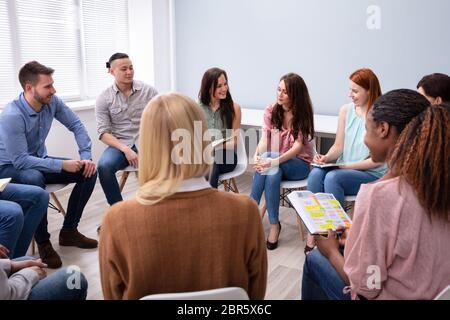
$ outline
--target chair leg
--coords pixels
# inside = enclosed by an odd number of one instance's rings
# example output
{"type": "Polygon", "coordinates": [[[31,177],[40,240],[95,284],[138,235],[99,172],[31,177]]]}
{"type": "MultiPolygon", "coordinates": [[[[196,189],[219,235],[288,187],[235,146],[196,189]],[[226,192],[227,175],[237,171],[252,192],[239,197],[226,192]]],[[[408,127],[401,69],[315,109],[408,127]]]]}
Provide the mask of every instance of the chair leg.
{"type": "Polygon", "coordinates": [[[126,182],[129,175],[129,172],[128,171],[124,171],[121,176],[121,177],[120,181],[119,186],[120,191],[121,193],[124,187],[126,182]]]}
{"type": "Polygon", "coordinates": [[[236,182],[234,178],[233,179],[232,177],[231,182],[233,186],[232,192],[233,191],[235,193],[239,193],[239,190],[238,190],[236,182]]]}
{"type": "Polygon", "coordinates": [[[31,243],[31,252],[33,256],[36,252],[36,242],[34,237],[33,236],[31,243]]]}
{"type": "MultiPolygon", "coordinates": [[[[222,180],[224,181],[220,181],[224,188],[225,193],[226,192],[228,191],[227,188],[228,190],[228,185],[227,180],[222,180]]],[[[220,184],[219,185],[220,187],[220,184]]]]}
{"type": "Polygon", "coordinates": [[[56,196],[55,193],[51,192],[50,195],[55,203],[57,208],[58,208],[58,209],[62,214],[64,217],[66,214],[66,213],[60,202],[56,196]]]}
{"type": "Polygon", "coordinates": [[[303,242],[305,239],[305,231],[303,225],[303,223],[299,216],[297,214],[297,223],[299,230],[300,234],[300,238],[303,242]]]}

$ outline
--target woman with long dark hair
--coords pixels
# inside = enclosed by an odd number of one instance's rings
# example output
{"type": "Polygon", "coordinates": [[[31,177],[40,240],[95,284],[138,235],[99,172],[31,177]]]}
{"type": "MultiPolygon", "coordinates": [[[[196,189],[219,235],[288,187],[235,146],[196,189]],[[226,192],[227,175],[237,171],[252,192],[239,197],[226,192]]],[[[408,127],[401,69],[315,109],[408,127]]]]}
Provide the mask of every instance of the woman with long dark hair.
{"type": "Polygon", "coordinates": [[[263,192],[265,192],[265,199],[271,227],[266,244],[269,251],[277,248],[281,225],[279,221],[279,201],[281,180],[299,180],[304,179],[308,176],[310,169],[309,165],[313,158],[313,147],[311,143],[314,136],[313,108],[307,87],[303,79],[298,74],[290,73],[283,76],[280,80],[277,93],[277,101],[266,108],[264,116],[263,134],[254,154],[255,173],[252,187],[251,196],[259,204],[263,192]]]}
{"type": "Polygon", "coordinates": [[[241,109],[239,105],[233,101],[229,88],[227,74],[224,70],[217,68],[210,68],[204,74],[201,83],[201,87],[198,95],[200,108],[203,110],[207,121],[209,131],[214,139],[218,139],[234,137],[215,150],[215,160],[209,178],[209,182],[213,188],[217,188],[220,175],[234,170],[237,164],[236,146],[241,123],[241,109]]]}

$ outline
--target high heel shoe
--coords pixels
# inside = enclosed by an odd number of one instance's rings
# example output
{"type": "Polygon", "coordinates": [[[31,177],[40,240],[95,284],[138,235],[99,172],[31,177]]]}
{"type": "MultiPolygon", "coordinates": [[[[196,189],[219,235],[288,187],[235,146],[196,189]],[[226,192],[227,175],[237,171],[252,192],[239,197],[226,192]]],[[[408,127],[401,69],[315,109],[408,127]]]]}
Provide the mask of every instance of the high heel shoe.
{"type": "Polygon", "coordinates": [[[277,241],[275,242],[269,242],[269,240],[266,241],[266,246],[268,250],[275,250],[278,246],[278,239],[281,232],[281,224],[282,223],[278,222],[279,226],[278,236],[277,237],[277,241]]]}

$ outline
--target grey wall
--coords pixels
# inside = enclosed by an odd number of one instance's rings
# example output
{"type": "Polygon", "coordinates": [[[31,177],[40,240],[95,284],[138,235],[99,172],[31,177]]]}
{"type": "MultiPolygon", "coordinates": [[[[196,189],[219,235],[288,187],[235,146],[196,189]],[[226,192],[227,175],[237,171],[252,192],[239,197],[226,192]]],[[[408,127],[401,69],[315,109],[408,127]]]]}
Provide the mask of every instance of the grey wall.
{"type": "MultiPolygon", "coordinates": [[[[75,159],[79,159],[78,148],[73,134],[69,131],[60,123],[56,120],[54,120],[50,131],[46,141],[47,150],[49,155],[64,157],[75,159]]],[[[85,126],[88,132],[92,142],[92,154],[93,160],[97,163],[106,146],[98,139],[96,127],[95,113],[93,108],[84,110],[76,111],[76,112],[85,126]]]]}
{"type": "Polygon", "coordinates": [[[274,100],[279,77],[288,72],[297,72],[304,78],[310,90],[316,113],[336,115],[340,106],[348,101],[348,76],[359,67],[371,67],[379,77],[384,92],[401,87],[414,88],[421,76],[434,72],[450,73],[450,18],[450,0],[313,0],[175,0],[176,62],[177,90],[196,98],[203,73],[210,66],[219,66],[228,71],[230,88],[234,98],[244,108],[263,108],[274,100]],[[381,29],[371,30],[367,26],[367,21],[374,16],[366,11],[371,4],[380,7],[381,29]]]}

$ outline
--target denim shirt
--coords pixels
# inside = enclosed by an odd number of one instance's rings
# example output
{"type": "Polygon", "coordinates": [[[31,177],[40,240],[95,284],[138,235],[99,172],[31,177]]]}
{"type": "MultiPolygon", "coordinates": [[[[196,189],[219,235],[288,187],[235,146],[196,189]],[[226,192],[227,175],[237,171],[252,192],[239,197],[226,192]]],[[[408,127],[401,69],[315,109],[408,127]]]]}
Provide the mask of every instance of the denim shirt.
{"type": "Polygon", "coordinates": [[[34,169],[46,172],[61,172],[62,168],[62,160],[57,159],[47,158],[47,153],[45,141],[50,130],[54,118],[64,125],[67,129],[74,133],[75,138],[79,148],[80,160],[86,160],[91,159],[91,141],[86,129],[76,114],[57,96],[53,96],[50,103],[43,106],[40,112],[35,112],[25,99],[23,92],[18,98],[6,105],[0,116],[0,165],[5,165],[12,164],[17,169],[21,170],[30,169],[34,169]]]}

